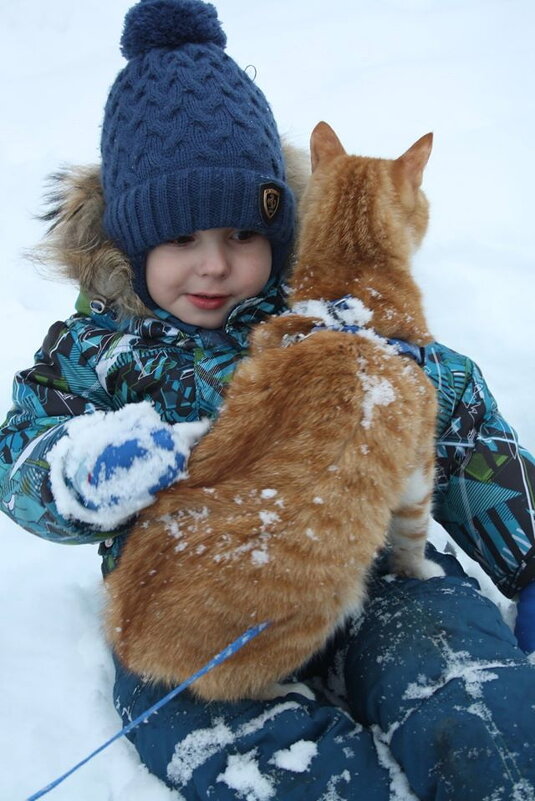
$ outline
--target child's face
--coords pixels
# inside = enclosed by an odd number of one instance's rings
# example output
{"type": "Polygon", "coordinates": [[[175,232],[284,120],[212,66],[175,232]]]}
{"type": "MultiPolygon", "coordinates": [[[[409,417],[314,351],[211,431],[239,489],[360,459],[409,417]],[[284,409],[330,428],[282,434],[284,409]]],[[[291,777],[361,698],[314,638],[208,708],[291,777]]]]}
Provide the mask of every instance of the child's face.
{"type": "Polygon", "coordinates": [[[254,232],[225,228],[218,228],[193,233],[156,247],[149,252],[146,267],[146,281],[150,295],[157,305],[186,323],[209,329],[219,328],[224,324],[231,310],[241,300],[258,295],[270,277],[272,258],[271,245],[265,237],[254,232]]]}

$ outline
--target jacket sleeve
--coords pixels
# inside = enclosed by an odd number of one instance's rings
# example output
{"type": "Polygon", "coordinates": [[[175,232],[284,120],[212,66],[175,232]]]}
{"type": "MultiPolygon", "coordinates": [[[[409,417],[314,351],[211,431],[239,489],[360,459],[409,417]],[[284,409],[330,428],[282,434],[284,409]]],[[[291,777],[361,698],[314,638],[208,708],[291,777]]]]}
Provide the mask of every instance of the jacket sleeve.
{"type": "MultiPolygon", "coordinates": [[[[0,502],[2,510],[14,521],[27,530],[45,539],[69,544],[99,542],[110,536],[109,532],[97,531],[88,525],[60,516],[50,489],[47,455],[54,444],[62,436],[65,423],[75,416],[92,413],[98,409],[109,410],[112,402],[102,387],[82,345],[72,317],[71,321],[55,323],[50,329],[42,346],[36,354],[34,366],[15,375],[13,390],[13,406],[0,430],[0,502]]],[[[121,531],[113,531],[114,536],[121,531]]]]}
{"type": "Polygon", "coordinates": [[[535,577],[535,461],[532,455],[519,444],[516,432],[503,418],[478,366],[468,358],[435,343],[426,349],[426,361],[424,369],[437,388],[439,407],[437,434],[437,474],[434,503],[434,517],[468,555],[478,562],[505,595],[511,597],[535,577]]]}

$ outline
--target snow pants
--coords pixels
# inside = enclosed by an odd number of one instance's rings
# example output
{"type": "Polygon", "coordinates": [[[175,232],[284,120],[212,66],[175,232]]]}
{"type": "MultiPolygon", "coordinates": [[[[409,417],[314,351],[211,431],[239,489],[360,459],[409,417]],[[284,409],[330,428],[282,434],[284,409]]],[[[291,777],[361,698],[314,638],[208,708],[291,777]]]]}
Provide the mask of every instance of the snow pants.
{"type": "MultiPolygon", "coordinates": [[[[448,576],[424,582],[376,575],[362,616],[350,623],[297,677],[315,692],[315,701],[297,692],[269,701],[246,701],[235,703],[201,703],[186,690],[128,735],[146,766],[186,801],[235,801],[242,798],[251,801],[409,801],[535,801],[535,667],[521,651],[496,606],[480,594],[476,580],[467,578],[452,555],[429,554],[443,565],[448,576]]],[[[126,724],[162,697],[168,689],[144,681],[118,664],[114,691],[116,707],[126,724]]]]}

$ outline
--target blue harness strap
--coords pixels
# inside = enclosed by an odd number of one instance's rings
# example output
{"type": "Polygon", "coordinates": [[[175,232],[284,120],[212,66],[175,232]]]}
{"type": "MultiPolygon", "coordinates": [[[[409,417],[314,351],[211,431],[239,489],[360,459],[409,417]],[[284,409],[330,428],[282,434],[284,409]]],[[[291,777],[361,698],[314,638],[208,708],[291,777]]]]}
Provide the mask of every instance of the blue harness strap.
{"type": "Polygon", "coordinates": [[[400,355],[408,356],[418,363],[421,367],[425,362],[425,348],[397,338],[387,338],[386,341],[396,349],[400,355]]]}
{"type": "MultiPolygon", "coordinates": [[[[374,330],[362,325],[348,324],[344,321],[344,317],[338,313],[341,311],[345,311],[349,309],[348,301],[353,299],[352,295],[347,295],[335,301],[323,301],[328,309],[329,315],[335,319],[336,323],[332,325],[323,322],[318,324],[313,328],[311,333],[323,330],[335,330],[339,332],[355,333],[374,330]]],[[[393,347],[401,355],[412,358],[415,362],[421,366],[425,363],[425,349],[402,339],[381,337],[385,342],[393,347]]]]}

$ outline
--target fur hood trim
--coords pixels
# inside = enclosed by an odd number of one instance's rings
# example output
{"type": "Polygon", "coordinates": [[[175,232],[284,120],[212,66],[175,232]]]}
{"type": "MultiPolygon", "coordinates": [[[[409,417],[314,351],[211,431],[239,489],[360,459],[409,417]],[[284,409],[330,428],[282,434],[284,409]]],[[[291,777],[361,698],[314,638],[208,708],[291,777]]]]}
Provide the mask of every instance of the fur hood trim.
{"type": "MultiPolygon", "coordinates": [[[[146,307],[134,292],[132,284],[132,271],[126,256],[106,237],[102,225],[104,206],[99,165],[67,168],[51,176],[49,180],[51,189],[46,199],[49,207],[41,218],[50,223],[45,239],[33,252],[35,260],[52,268],[60,275],[78,285],[81,291],[90,301],[96,299],[114,306],[120,319],[132,316],[153,316],[151,310],[146,307]]],[[[288,183],[294,192],[297,203],[305,188],[310,171],[308,153],[284,141],[283,148],[288,183]]]]}

